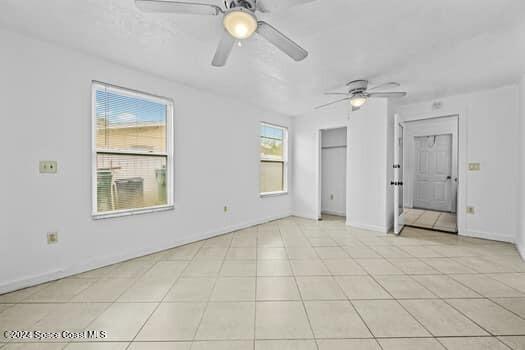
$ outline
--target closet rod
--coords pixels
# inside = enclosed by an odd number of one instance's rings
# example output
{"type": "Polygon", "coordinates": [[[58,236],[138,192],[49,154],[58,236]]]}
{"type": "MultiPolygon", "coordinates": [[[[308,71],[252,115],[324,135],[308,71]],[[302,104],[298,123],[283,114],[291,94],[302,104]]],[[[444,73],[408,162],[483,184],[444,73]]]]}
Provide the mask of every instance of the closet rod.
{"type": "Polygon", "coordinates": [[[342,148],[346,148],[346,145],[342,145],[338,146],[324,146],[320,147],[323,149],[327,149],[342,148]]]}

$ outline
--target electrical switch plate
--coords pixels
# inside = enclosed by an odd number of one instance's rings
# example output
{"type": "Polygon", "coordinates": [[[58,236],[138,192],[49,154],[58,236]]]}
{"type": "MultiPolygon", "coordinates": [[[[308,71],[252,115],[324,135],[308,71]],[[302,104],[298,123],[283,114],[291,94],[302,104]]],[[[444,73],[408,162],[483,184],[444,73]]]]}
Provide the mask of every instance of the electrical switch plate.
{"type": "Polygon", "coordinates": [[[468,167],[469,171],[480,171],[480,163],[469,163],[468,167]]]}
{"type": "Polygon", "coordinates": [[[49,232],[51,233],[47,233],[47,243],[50,244],[54,244],[58,242],[58,232],[49,232]]]}
{"type": "Polygon", "coordinates": [[[58,168],[57,161],[40,161],[39,164],[39,169],[40,173],[55,174],[57,173],[58,168]]]}

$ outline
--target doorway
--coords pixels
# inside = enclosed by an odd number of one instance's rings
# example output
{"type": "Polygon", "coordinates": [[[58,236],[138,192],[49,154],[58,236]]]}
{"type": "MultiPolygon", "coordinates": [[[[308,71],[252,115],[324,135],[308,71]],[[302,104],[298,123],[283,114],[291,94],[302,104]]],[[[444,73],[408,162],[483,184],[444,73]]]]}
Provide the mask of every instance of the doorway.
{"type": "Polygon", "coordinates": [[[320,217],[332,216],[346,217],[346,188],[347,154],[347,127],[340,128],[321,130],[320,135],[320,217]]]}
{"type": "Polygon", "coordinates": [[[402,205],[403,225],[454,233],[458,232],[457,216],[458,178],[458,116],[452,116],[405,122],[401,123],[403,131],[401,143],[404,147],[399,147],[402,161],[403,177],[399,190],[402,205]]]}

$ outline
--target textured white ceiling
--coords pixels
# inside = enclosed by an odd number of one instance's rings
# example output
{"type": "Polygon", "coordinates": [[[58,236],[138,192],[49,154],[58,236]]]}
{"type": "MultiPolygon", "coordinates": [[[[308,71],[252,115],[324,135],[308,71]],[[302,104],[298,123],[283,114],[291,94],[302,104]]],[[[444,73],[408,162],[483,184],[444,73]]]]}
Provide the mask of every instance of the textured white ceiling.
{"type": "MultiPolygon", "coordinates": [[[[226,67],[214,68],[210,64],[221,33],[220,17],[183,16],[170,14],[145,14],[136,9],[132,0],[0,0],[0,26],[78,49],[129,66],[221,94],[242,98],[269,109],[295,116],[310,111],[314,106],[331,100],[321,94],[327,90],[340,90],[348,80],[367,78],[377,83],[396,79],[409,94],[406,102],[442,95],[505,84],[514,80],[525,70],[525,27],[520,24],[525,18],[525,0],[319,0],[277,13],[259,15],[309,50],[310,55],[304,62],[296,63],[257,36],[234,50],[226,67]]],[[[262,0],[277,3],[296,0],[262,0]]],[[[208,0],[220,6],[221,0],[208,0]]]]}

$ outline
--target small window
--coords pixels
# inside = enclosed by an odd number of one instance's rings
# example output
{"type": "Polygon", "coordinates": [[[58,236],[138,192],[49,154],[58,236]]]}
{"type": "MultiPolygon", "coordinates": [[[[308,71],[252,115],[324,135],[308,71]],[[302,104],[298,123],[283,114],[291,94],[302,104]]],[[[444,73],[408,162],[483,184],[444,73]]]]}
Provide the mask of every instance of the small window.
{"type": "Polygon", "coordinates": [[[283,194],[287,192],[287,173],[288,133],[287,129],[283,127],[263,123],[261,124],[260,139],[260,191],[261,195],[283,194]]]}
{"type": "Polygon", "coordinates": [[[98,217],[106,217],[173,208],[172,181],[172,144],[173,106],[169,100],[100,83],[93,83],[93,216],[98,217]]]}

